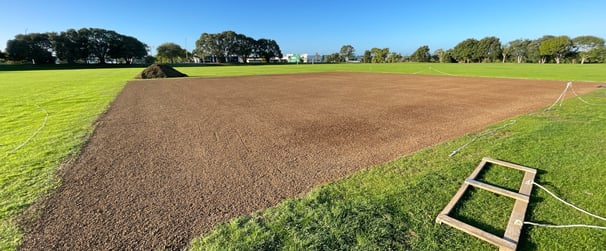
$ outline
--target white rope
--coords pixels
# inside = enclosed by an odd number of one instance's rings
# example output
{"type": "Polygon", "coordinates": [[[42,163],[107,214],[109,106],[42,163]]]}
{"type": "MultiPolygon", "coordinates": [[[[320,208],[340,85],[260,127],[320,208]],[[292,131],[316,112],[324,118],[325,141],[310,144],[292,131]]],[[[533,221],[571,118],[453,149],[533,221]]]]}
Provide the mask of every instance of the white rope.
{"type": "Polygon", "coordinates": [[[580,227],[596,229],[606,230],[606,226],[600,226],[590,225],[580,224],[560,225],[544,224],[526,221],[522,222],[527,225],[531,225],[540,227],[557,228],[580,228],[580,227]]]}
{"type": "Polygon", "coordinates": [[[11,151],[7,152],[3,158],[3,159],[10,155],[14,153],[24,146],[36,136],[45,126],[47,122],[49,115],[49,113],[43,108],[36,104],[35,103],[36,108],[42,111],[46,114],[43,122],[41,126],[27,139],[11,151]]]}
{"type": "Polygon", "coordinates": [[[588,105],[597,105],[595,104],[590,103],[582,98],[576,91],[573,86],[573,82],[568,82],[565,88],[556,101],[550,106],[543,111],[547,111],[554,107],[555,105],[559,103],[559,106],[562,106],[563,101],[566,94],[569,90],[572,91],[572,92],[579,100],[588,105]]]}
{"type": "Polygon", "coordinates": [[[571,87],[571,89],[574,95],[580,100],[584,103],[588,105],[594,105],[590,103],[581,98],[577,93],[574,88],[575,87],[571,87]]]}
{"type": "MultiPolygon", "coordinates": [[[[544,224],[527,221],[522,222],[527,225],[540,226],[538,227],[560,228],[580,228],[578,227],[606,230],[606,226],[587,225],[583,224],[556,225],[548,224],[544,224]]],[[[534,185],[543,190],[556,199],[564,204],[573,208],[581,212],[591,216],[598,219],[606,221],[606,217],[601,216],[591,213],[563,200],[547,189],[539,184],[533,181],[528,181],[533,185],[534,185]]]]}
{"type": "Polygon", "coordinates": [[[500,127],[492,129],[492,130],[485,131],[479,134],[471,140],[468,142],[464,144],[449,154],[449,157],[451,157],[455,155],[460,151],[466,147],[470,144],[474,142],[481,137],[482,137],[493,134],[497,131],[514,124],[518,121],[515,120],[511,120],[510,122],[500,127]]]}
{"type": "Polygon", "coordinates": [[[437,72],[443,74],[451,76],[456,76],[453,74],[451,74],[441,71],[430,66],[429,69],[437,72]]]}
{"type": "Polygon", "coordinates": [[[593,217],[601,220],[606,221],[606,219],[605,217],[593,214],[574,205],[570,203],[565,201],[554,194],[542,186],[537,183],[533,181],[532,180],[532,184],[543,190],[553,197],[555,198],[566,205],[567,205],[577,210],[593,217]]]}
{"type": "MultiPolygon", "coordinates": [[[[571,90],[574,95],[580,100],[586,104],[590,105],[594,105],[581,98],[575,90],[573,86],[573,82],[568,82],[565,88],[553,104],[543,111],[547,111],[551,109],[559,103],[559,106],[562,106],[564,99],[568,90],[571,90]]],[[[449,154],[449,158],[455,155],[470,144],[474,142],[479,138],[493,133],[516,122],[517,121],[513,120],[511,122],[493,130],[484,132],[478,135],[468,142],[458,148],[449,154]]],[[[445,74],[450,75],[452,74],[445,73],[433,68],[430,65],[429,69],[445,74]]]]}
{"type": "Polygon", "coordinates": [[[416,72],[410,73],[415,75],[420,73],[423,72],[424,72],[424,70],[421,70],[416,72]]]}
{"type": "Polygon", "coordinates": [[[568,90],[569,89],[572,87],[572,82],[568,82],[565,88],[553,104],[544,110],[545,111],[547,111],[554,107],[556,104],[560,103],[560,107],[562,105],[564,98],[564,97],[568,90]]]}

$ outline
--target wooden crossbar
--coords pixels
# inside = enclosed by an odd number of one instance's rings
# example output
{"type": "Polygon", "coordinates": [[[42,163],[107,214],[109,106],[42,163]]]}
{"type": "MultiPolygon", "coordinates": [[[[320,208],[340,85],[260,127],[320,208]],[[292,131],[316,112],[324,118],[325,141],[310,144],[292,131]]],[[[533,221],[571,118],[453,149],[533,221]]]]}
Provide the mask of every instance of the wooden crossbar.
{"type": "Polygon", "coordinates": [[[529,196],[519,193],[514,192],[495,186],[471,179],[466,179],[465,182],[466,183],[475,187],[483,189],[497,194],[509,197],[513,199],[520,200],[527,202],[529,201],[529,196]]]}
{"type": "Polygon", "coordinates": [[[436,222],[440,224],[444,223],[474,236],[485,241],[497,246],[502,250],[515,250],[519,241],[525,215],[532,189],[532,183],[536,175],[536,169],[531,168],[499,160],[489,158],[485,157],[465,181],[457,192],[436,218],[436,222]],[[506,229],[503,237],[499,237],[490,233],[449,216],[449,214],[470,186],[482,189],[501,195],[509,197],[515,200],[514,206],[506,229]],[[475,180],[484,167],[488,163],[496,164],[525,172],[519,191],[515,192],[475,180]]]}

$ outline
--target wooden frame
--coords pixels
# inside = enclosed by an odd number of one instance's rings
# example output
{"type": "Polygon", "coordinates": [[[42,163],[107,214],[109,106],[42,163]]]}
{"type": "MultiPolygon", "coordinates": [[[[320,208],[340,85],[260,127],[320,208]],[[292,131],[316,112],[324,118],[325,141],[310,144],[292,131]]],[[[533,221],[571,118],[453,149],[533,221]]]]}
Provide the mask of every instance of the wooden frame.
{"type": "Polygon", "coordinates": [[[485,157],[466,180],[451,200],[436,218],[436,222],[440,224],[444,223],[474,236],[499,247],[499,250],[516,250],[524,220],[525,215],[532,189],[532,184],[536,175],[536,169],[531,168],[507,162],[493,159],[485,157]],[[448,215],[469,187],[472,186],[514,199],[515,203],[506,229],[503,237],[496,236],[483,230],[456,219],[448,215]],[[487,163],[491,163],[523,171],[525,172],[520,188],[518,193],[475,180],[487,163]]]}

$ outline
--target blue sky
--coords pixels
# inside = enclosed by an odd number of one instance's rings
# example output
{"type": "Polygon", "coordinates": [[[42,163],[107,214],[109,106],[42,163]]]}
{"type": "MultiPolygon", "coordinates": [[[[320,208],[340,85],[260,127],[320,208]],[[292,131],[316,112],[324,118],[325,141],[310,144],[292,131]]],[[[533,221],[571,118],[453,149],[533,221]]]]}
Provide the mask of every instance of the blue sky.
{"type": "Polygon", "coordinates": [[[606,1],[600,0],[525,0],[492,1],[488,0],[467,1],[429,0],[424,1],[388,0],[361,1],[355,0],[301,0],[279,1],[273,0],[199,1],[109,0],[102,1],[68,0],[0,0],[0,28],[0,48],[4,50],[6,41],[21,33],[60,31],[90,27],[114,30],[122,34],[133,36],[154,48],[164,42],[173,42],[191,50],[202,32],[213,33],[230,30],[256,38],[270,38],[276,40],[284,53],[315,53],[326,54],[336,52],[345,44],[353,45],[358,55],[373,47],[388,47],[392,51],[408,55],[421,45],[429,45],[432,52],[438,48],[448,49],[467,38],[480,39],[487,36],[496,36],[504,43],[519,38],[538,38],[545,34],[577,36],[582,35],[593,35],[606,38],[606,1]]]}

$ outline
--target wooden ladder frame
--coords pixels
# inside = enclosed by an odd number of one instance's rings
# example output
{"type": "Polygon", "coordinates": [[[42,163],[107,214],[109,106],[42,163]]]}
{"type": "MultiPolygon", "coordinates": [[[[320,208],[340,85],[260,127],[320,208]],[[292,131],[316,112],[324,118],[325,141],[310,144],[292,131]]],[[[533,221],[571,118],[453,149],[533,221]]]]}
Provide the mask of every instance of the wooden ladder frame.
{"type": "Polygon", "coordinates": [[[477,167],[466,180],[451,200],[436,218],[436,222],[440,224],[444,223],[474,236],[499,247],[499,250],[516,250],[524,220],[525,214],[529,201],[535,176],[536,176],[536,169],[531,168],[507,162],[484,157],[477,167]],[[456,219],[448,215],[469,187],[472,186],[515,199],[515,203],[506,229],[503,237],[496,236],[483,230],[456,219]],[[523,171],[525,172],[520,188],[518,193],[475,180],[484,167],[487,163],[491,163],[523,171]]]}

